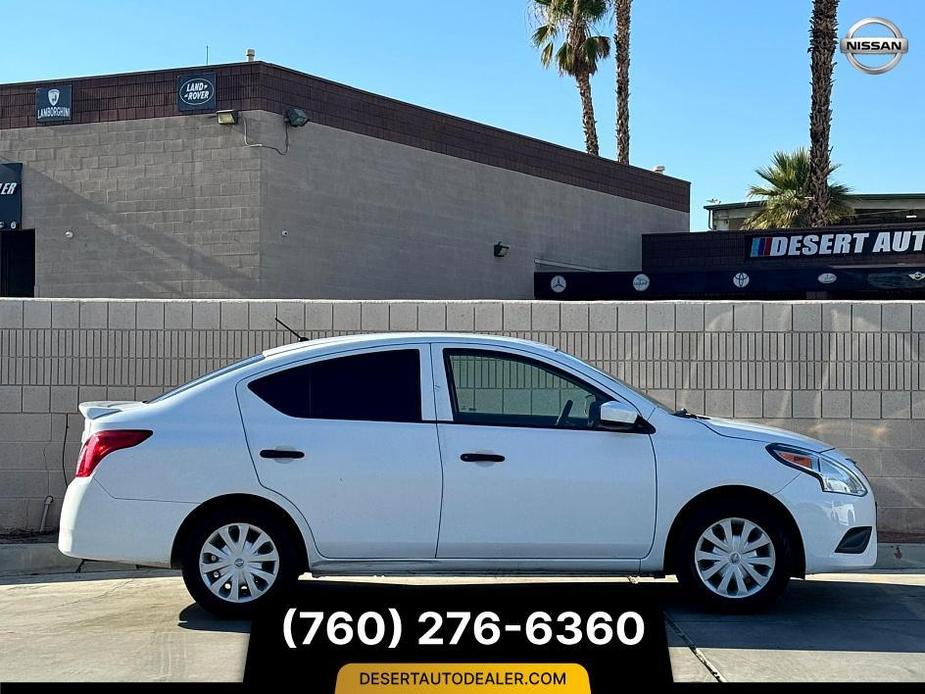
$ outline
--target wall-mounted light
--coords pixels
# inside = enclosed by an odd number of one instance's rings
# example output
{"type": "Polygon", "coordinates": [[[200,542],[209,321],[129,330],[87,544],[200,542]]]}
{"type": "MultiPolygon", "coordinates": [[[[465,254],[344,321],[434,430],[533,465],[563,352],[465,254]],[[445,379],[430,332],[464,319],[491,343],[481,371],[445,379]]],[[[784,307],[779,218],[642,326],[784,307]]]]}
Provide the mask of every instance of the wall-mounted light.
{"type": "Polygon", "coordinates": [[[290,107],[285,111],[285,120],[291,127],[302,127],[309,121],[309,117],[306,111],[300,108],[290,107]]]}
{"type": "Polygon", "coordinates": [[[220,125],[233,125],[238,123],[238,111],[236,110],[229,109],[215,112],[217,120],[220,125]]]}
{"type": "Polygon", "coordinates": [[[284,230],[281,230],[280,235],[284,238],[288,237],[289,233],[288,230],[284,230]]]}
{"type": "Polygon", "coordinates": [[[494,257],[498,258],[502,258],[506,256],[510,248],[509,246],[500,241],[493,245],[493,253],[494,257]]]}
{"type": "Polygon", "coordinates": [[[68,239],[72,239],[74,235],[74,233],[72,230],[68,229],[67,231],[66,229],[64,236],[68,239]]]}

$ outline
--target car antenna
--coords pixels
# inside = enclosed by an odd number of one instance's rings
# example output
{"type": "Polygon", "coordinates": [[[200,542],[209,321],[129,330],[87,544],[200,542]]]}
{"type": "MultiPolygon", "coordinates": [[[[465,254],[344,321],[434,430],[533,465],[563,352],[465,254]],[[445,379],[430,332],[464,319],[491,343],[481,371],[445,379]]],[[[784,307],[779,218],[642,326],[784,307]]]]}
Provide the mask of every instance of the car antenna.
{"type": "Polygon", "coordinates": [[[294,336],[297,338],[299,342],[305,342],[310,340],[308,338],[300,334],[291,327],[278,318],[275,318],[275,321],[282,326],[294,336]]]}

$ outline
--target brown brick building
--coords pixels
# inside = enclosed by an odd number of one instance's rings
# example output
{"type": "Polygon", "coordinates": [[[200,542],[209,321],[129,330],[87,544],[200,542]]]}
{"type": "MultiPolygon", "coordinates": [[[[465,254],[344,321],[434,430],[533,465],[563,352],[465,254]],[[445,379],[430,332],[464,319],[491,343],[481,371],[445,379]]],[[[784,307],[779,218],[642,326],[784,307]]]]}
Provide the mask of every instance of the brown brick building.
{"type": "Polygon", "coordinates": [[[267,63],[244,63],[0,86],[0,164],[21,164],[18,207],[0,197],[0,294],[129,297],[529,298],[535,269],[564,268],[621,270],[640,267],[640,234],[685,230],[688,226],[689,183],[362,91],[267,63]],[[284,114],[294,106],[309,118],[302,128],[290,125],[284,114]],[[218,123],[217,111],[234,111],[231,125],[218,123]]]}

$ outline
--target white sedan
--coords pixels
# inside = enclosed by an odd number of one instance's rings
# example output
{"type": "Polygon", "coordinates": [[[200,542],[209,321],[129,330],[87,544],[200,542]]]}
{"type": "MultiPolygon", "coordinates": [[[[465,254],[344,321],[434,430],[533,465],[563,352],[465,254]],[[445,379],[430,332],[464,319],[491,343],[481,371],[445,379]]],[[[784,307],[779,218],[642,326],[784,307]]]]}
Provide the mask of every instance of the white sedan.
{"type": "Polygon", "coordinates": [[[764,606],[781,593],[791,576],[870,567],[876,559],[876,508],[870,485],[855,463],[826,443],[783,430],[672,411],[615,378],[567,354],[541,344],[503,337],[417,333],[336,337],[280,347],[228,366],[147,402],[90,402],[79,406],[86,420],[77,472],[64,501],[58,547],[68,556],[145,565],[181,567],[190,594],[208,610],[224,616],[244,617],[307,571],[315,575],[477,574],[676,575],[689,590],[714,607],[743,610],[764,606]]]}

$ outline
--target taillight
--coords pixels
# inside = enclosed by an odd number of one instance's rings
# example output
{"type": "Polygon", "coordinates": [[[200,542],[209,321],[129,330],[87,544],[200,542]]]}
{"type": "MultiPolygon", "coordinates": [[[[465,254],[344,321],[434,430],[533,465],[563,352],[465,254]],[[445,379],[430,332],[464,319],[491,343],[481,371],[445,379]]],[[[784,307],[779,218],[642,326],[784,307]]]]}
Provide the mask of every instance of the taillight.
{"type": "Polygon", "coordinates": [[[81,450],[75,477],[86,477],[90,476],[98,464],[105,456],[114,451],[135,446],[147,439],[154,432],[147,430],[104,430],[92,434],[84,444],[81,450]]]}

